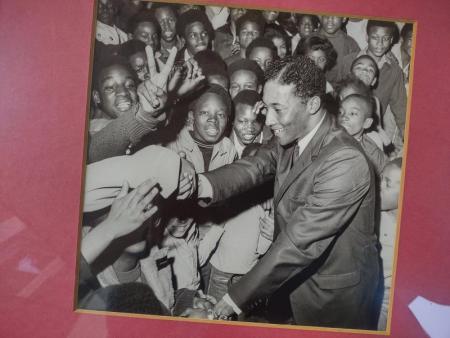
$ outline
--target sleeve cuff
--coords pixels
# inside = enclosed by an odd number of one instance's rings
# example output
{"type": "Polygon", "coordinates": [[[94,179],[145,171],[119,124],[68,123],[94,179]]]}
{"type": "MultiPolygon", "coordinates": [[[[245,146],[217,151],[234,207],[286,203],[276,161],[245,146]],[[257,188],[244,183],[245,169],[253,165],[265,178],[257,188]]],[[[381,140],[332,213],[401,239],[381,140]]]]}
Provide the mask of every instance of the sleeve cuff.
{"type": "Polygon", "coordinates": [[[234,312],[238,315],[240,315],[242,313],[241,309],[237,306],[231,298],[228,293],[223,296],[223,300],[229,305],[231,306],[234,312]]]}

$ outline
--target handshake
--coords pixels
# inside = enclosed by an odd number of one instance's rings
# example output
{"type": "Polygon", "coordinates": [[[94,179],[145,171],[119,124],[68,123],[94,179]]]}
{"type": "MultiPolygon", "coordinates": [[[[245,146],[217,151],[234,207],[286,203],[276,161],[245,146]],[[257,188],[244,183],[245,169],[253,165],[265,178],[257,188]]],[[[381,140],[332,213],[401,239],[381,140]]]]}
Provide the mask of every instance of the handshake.
{"type": "Polygon", "coordinates": [[[180,172],[178,185],[178,189],[177,200],[184,200],[198,195],[198,178],[194,167],[192,163],[186,159],[186,154],[183,152],[179,152],[178,155],[180,156],[181,160],[180,172]]]}

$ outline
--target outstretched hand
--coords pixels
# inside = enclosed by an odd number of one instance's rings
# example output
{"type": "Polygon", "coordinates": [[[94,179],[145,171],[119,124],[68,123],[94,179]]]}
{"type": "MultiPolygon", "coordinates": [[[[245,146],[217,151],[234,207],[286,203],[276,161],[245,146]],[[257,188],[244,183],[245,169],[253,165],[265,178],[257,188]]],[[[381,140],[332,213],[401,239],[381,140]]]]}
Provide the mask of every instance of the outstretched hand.
{"type": "Polygon", "coordinates": [[[173,67],[177,51],[176,47],[174,47],[170,50],[168,59],[165,65],[162,61],[158,61],[160,69],[158,71],[154,54],[152,47],[146,46],[146,52],[150,78],[144,81],[138,86],[137,93],[139,97],[140,108],[136,116],[140,119],[148,123],[154,124],[155,128],[159,124],[165,121],[167,117],[163,109],[165,108],[167,101],[167,88],[169,77],[173,67]]]}
{"type": "Polygon", "coordinates": [[[109,213],[104,222],[108,224],[109,231],[117,238],[127,235],[137,229],[149,218],[156,213],[157,207],[152,204],[153,200],[159,192],[159,190],[155,185],[156,183],[150,179],[145,181],[128,194],[129,187],[127,182],[124,183],[121,190],[112,205],[109,213]]]}
{"type": "Polygon", "coordinates": [[[141,227],[146,220],[156,213],[157,207],[153,205],[153,200],[159,192],[159,188],[155,187],[155,182],[151,180],[146,180],[135,189],[128,194],[129,186],[125,181],[120,192],[113,203],[107,218],[89,232],[81,241],[81,253],[87,263],[91,263],[116,239],[129,234],[141,227]]]}

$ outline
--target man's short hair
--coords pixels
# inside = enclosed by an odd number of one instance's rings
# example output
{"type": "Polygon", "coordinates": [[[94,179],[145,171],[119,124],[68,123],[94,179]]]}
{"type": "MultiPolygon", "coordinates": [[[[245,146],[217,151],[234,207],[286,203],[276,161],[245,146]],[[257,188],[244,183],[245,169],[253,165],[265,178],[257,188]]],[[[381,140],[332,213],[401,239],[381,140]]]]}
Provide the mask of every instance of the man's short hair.
{"type": "Polygon", "coordinates": [[[258,84],[261,85],[264,83],[264,73],[260,67],[255,61],[247,59],[239,59],[228,66],[228,74],[231,80],[231,75],[237,71],[244,70],[249,71],[255,74],[257,78],[258,84]]]}
{"type": "Polygon", "coordinates": [[[139,24],[143,22],[148,22],[152,23],[155,27],[158,35],[162,34],[161,33],[161,29],[159,24],[154,15],[154,12],[149,10],[145,10],[139,12],[133,16],[129,19],[127,29],[129,33],[133,34],[139,24]]]}
{"type": "Polygon", "coordinates": [[[177,34],[181,37],[185,37],[185,30],[187,26],[193,23],[198,22],[202,23],[204,27],[208,33],[210,41],[214,40],[214,31],[212,26],[208,18],[204,12],[200,10],[192,9],[184,13],[179,16],[176,25],[176,30],[177,34]]]}
{"type": "Polygon", "coordinates": [[[339,82],[338,83],[336,87],[336,93],[340,93],[344,88],[351,87],[354,89],[357,94],[370,97],[372,96],[372,91],[370,87],[368,86],[361,80],[352,74],[350,74],[347,76],[339,82]]]}
{"type": "Polygon", "coordinates": [[[324,73],[320,68],[316,66],[314,62],[308,58],[303,56],[297,56],[295,57],[287,57],[283,59],[274,60],[268,67],[265,74],[266,81],[272,80],[276,80],[283,85],[294,85],[295,89],[295,96],[306,99],[315,96],[323,97],[325,95],[326,81],[324,73]]]}
{"type": "Polygon", "coordinates": [[[247,46],[246,51],[246,58],[249,58],[250,54],[254,48],[262,47],[271,50],[275,58],[276,56],[277,58],[277,49],[271,40],[265,37],[259,37],[255,39],[247,46]]]}
{"type": "Polygon", "coordinates": [[[245,23],[250,22],[255,23],[258,27],[262,36],[264,33],[265,25],[265,21],[263,17],[262,16],[260,11],[247,11],[246,13],[239,18],[236,22],[236,30],[238,35],[242,27],[245,23]]]}

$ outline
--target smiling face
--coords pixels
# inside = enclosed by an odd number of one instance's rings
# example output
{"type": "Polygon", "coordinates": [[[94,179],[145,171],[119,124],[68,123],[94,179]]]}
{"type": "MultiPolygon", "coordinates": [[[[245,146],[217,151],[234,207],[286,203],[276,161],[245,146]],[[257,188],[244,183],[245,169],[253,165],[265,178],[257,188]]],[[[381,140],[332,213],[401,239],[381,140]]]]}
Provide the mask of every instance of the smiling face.
{"type": "Polygon", "coordinates": [[[259,114],[254,114],[252,106],[246,104],[238,103],[235,109],[235,116],[233,124],[233,129],[236,135],[239,142],[243,145],[247,145],[254,142],[259,135],[262,131],[263,127],[263,123],[259,114]]]}
{"type": "Polygon", "coordinates": [[[380,189],[381,210],[386,211],[393,210],[398,208],[398,200],[400,191],[401,183],[401,169],[397,165],[393,164],[388,164],[384,169],[381,176],[380,189]]]}
{"type": "Polygon", "coordinates": [[[156,9],[155,14],[156,19],[161,27],[161,37],[165,42],[170,42],[174,40],[176,36],[176,22],[177,20],[175,14],[171,8],[167,7],[161,7],[156,9]]]}
{"type": "Polygon", "coordinates": [[[390,48],[393,40],[391,29],[386,27],[377,27],[375,26],[370,29],[367,39],[368,43],[368,51],[377,59],[381,58],[390,48]]]}
{"type": "Polygon", "coordinates": [[[238,70],[233,73],[230,78],[230,95],[233,99],[241,90],[248,89],[260,92],[260,88],[258,84],[257,76],[253,72],[246,70],[238,70]]]}
{"type": "Polygon", "coordinates": [[[313,20],[310,16],[304,15],[300,20],[298,24],[298,28],[301,38],[305,38],[312,34],[314,31],[314,25],[313,20]]]}
{"type": "Polygon", "coordinates": [[[186,26],[185,31],[186,48],[189,50],[190,55],[194,55],[198,52],[204,50],[208,48],[209,40],[209,36],[208,32],[204,26],[201,22],[194,22],[186,26]]]}
{"type": "Polygon", "coordinates": [[[254,22],[245,22],[241,27],[239,33],[238,31],[239,37],[239,39],[240,47],[246,49],[252,41],[261,35],[261,32],[259,26],[254,22]]]}
{"type": "Polygon", "coordinates": [[[105,114],[112,118],[116,118],[122,115],[132,113],[134,112],[138,104],[135,81],[132,75],[128,69],[121,65],[112,65],[112,66],[105,68],[100,75],[98,90],[94,90],[94,98],[97,103],[105,114]]]}
{"type": "Polygon", "coordinates": [[[275,56],[272,50],[266,47],[254,47],[248,57],[251,60],[257,61],[256,62],[264,72],[269,65],[273,60],[275,56]]]}
{"type": "Polygon", "coordinates": [[[326,35],[330,36],[334,36],[336,32],[338,32],[342,25],[343,19],[342,17],[334,16],[322,16],[321,18],[322,28],[326,35]]]}
{"type": "Polygon", "coordinates": [[[372,123],[372,118],[370,118],[370,106],[368,106],[360,100],[352,97],[347,97],[341,104],[339,111],[339,115],[338,119],[339,123],[347,132],[347,133],[356,138],[360,138],[364,131],[364,130],[370,127],[372,123]]]}
{"type": "Polygon", "coordinates": [[[152,22],[142,22],[137,25],[135,30],[133,34],[134,39],[139,40],[152,47],[155,51],[160,49],[159,48],[159,39],[158,30],[154,23],[152,22]]]}
{"type": "Polygon", "coordinates": [[[287,145],[304,136],[309,132],[310,116],[305,100],[295,95],[294,90],[295,88],[293,84],[281,84],[275,79],[266,82],[263,93],[263,100],[267,108],[266,125],[271,128],[275,136],[281,145],[287,145]]]}
{"type": "Polygon", "coordinates": [[[214,93],[209,92],[202,95],[197,101],[191,114],[193,115],[193,134],[195,139],[206,144],[217,144],[223,136],[228,122],[228,114],[226,105],[220,96],[214,93]]]}
{"type": "Polygon", "coordinates": [[[353,66],[351,70],[352,74],[361,80],[365,84],[370,87],[374,85],[377,79],[376,76],[378,68],[376,64],[373,60],[368,57],[364,57],[356,61],[353,66]]]}

